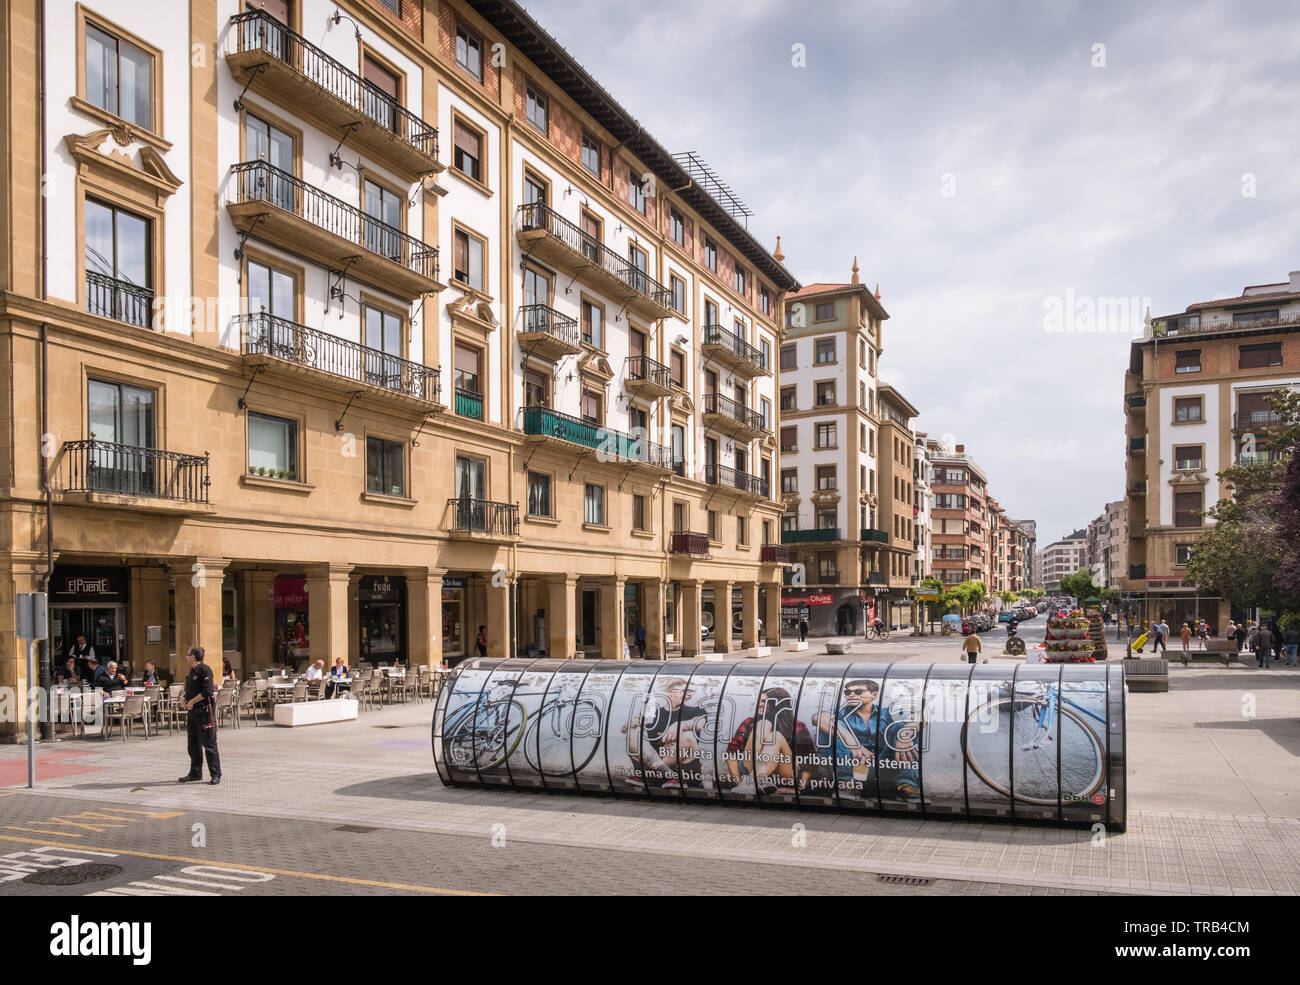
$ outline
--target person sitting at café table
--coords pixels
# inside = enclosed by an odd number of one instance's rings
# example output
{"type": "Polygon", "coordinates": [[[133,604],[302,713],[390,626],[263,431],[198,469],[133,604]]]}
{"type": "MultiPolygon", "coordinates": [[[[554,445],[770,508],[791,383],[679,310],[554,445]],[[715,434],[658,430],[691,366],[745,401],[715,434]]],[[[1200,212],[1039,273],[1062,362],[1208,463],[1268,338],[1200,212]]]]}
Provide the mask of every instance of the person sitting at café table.
{"type": "Polygon", "coordinates": [[[308,667],[305,677],[308,682],[321,681],[324,676],[324,659],[318,659],[308,667]]]}
{"type": "Polygon", "coordinates": [[[101,668],[96,657],[90,656],[87,660],[84,668],[81,673],[84,684],[93,686],[96,680],[103,668],[101,668]]]}
{"type": "Polygon", "coordinates": [[[330,678],[326,685],[325,698],[331,698],[336,691],[350,690],[350,686],[347,682],[349,675],[349,669],[342,657],[336,657],[335,663],[330,672],[330,678]]]}
{"type": "Polygon", "coordinates": [[[75,658],[69,656],[64,667],[59,669],[56,675],[56,682],[68,684],[73,684],[80,683],[82,679],[80,671],[77,666],[75,658]]]}
{"type": "Polygon", "coordinates": [[[124,689],[127,685],[126,676],[118,672],[118,664],[114,661],[110,661],[107,665],[99,670],[94,682],[94,686],[108,692],[124,689]]]}
{"type": "Polygon", "coordinates": [[[156,667],[153,661],[147,661],[145,665],[145,669],[143,677],[143,684],[147,686],[157,686],[161,683],[158,674],[156,667]]]}
{"type": "Polygon", "coordinates": [[[223,661],[222,674],[223,680],[227,680],[232,681],[236,679],[234,670],[228,657],[223,657],[223,661]]]}

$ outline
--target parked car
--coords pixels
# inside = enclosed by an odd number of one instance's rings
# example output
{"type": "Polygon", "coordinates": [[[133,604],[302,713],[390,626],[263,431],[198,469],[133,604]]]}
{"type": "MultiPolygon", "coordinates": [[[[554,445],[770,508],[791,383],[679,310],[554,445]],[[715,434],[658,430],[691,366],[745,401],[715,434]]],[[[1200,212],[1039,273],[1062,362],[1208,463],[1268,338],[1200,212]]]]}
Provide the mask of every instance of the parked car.
{"type": "Polygon", "coordinates": [[[986,612],[982,612],[976,615],[977,631],[982,632],[990,630],[993,626],[992,618],[986,612]]]}
{"type": "Polygon", "coordinates": [[[963,620],[962,617],[956,614],[945,614],[940,621],[942,626],[946,631],[950,626],[953,633],[962,631],[963,620]]]}
{"type": "Polygon", "coordinates": [[[1001,610],[998,614],[998,623],[1005,623],[1009,622],[1014,618],[1016,618],[1012,610],[1001,610]]]}

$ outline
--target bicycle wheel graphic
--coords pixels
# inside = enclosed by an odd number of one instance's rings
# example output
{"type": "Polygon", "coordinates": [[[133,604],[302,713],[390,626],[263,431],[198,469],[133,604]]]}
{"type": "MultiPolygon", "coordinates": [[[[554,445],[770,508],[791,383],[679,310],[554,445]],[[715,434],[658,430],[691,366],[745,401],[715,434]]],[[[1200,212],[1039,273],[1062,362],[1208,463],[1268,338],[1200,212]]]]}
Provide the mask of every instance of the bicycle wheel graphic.
{"type": "Polygon", "coordinates": [[[600,746],[602,717],[598,706],[589,699],[579,699],[571,712],[560,715],[558,733],[548,736],[542,732],[543,746],[538,763],[538,732],[545,727],[544,720],[551,716],[545,712],[538,715],[529,725],[524,748],[527,761],[533,769],[546,776],[568,776],[585,768],[594,757],[600,746]]]}
{"type": "Polygon", "coordinates": [[[519,700],[492,702],[480,709],[478,715],[466,714],[453,728],[445,739],[449,761],[460,769],[490,770],[500,765],[514,750],[524,733],[528,718],[527,712],[519,700]]]}
{"type": "Polygon", "coordinates": [[[1060,734],[1058,740],[1055,726],[1049,727],[1050,741],[1040,734],[1038,720],[1048,704],[1044,701],[1005,697],[982,705],[972,711],[964,725],[962,739],[966,760],[981,781],[1004,796],[1013,795],[1008,785],[992,778],[1012,775],[1008,755],[1013,756],[1015,799],[1030,804],[1052,806],[1058,803],[1057,742],[1061,744],[1059,786],[1062,797],[1084,800],[1099,790],[1104,780],[1105,762],[1102,741],[1086,720],[1069,708],[1060,709],[1060,734]],[[981,723],[988,718],[990,708],[998,725],[990,731],[985,731],[981,723]],[[1007,728],[1011,731],[1009,749],[1007,728]]]}

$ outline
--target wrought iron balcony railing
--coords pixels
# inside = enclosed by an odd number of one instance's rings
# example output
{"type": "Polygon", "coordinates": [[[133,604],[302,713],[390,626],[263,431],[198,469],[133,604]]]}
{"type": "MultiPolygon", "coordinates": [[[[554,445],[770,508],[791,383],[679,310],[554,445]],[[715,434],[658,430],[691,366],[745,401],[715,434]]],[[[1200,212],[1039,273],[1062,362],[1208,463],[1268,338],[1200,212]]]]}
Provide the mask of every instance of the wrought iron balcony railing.
{"type": "Polygon", "coordinates": [[[523,415],[524,432],[529,435],[555,438],[596,450],[599,458],[603,454],[611,460],[623,462],[638,462],[665,469],[675,469],[676,463],[669,447],[642,437],[634,437],[625,433],[590,421],[564,414],[547,407],[533,406],[525,409],[523,415]]]}
{"type": "Polygon", "coordinates": [[[290,321],[262,312],[235,317],[242,336],[242,351],[247,355],[261,354],[355,382],[364,383],[432,403],[437,402],[439,395],[439,370],[290,321]]]}
{"type": "Polygon", "coordinates": [[[63,444],[62,483],[64,491],[100,493],[162,499],[207,505],[209,492],[209,456],[178,453],[154,448],[99,441],[93,437],[88,440],[69,441],[63,444]]]}
{"type": "Polygon", "coordinates": [[[670,553],[703,556],[709,554],[709,539],[708,534],[695,532],[675,532],[671,535],[670,546],[670,553]]]}
{"type": "Polygon", "coordinates": [[[759,432],[764,431],[762,415],[745,407],[736,401],[719,393],[709,393],[705,395],[703,413],[708,414],[715,414],[726,417],[737,422],[748,429],[759,432]]]}
{"type": "Polygon", "coordinates": [[[791,556],[789,549],[780,545],[765,545],[760,548],[760,563],[766,563],[789,564],[791,556]]]}
{"type": "Polygon", "coordinates": [[[151,289],[86,269],[85,276],[87,312],[149,329],[152,325],[152,313],[154,294],[151,289]]]}
{"type": "Polygon", "coordinates": [[[722,346],[744,361],[763,371],[768,370],[768,359],[762,351],[748,343],[733,332],[717,324],[703,326],[702,332],[702,345],[722,346]]]}
{"type": "Polygon", "coordinates": [[[438,154],[438,130],[413,114],[393,98],[368,82],[263,10],[250,9],[231,18],[231,38],[235,53],[259,51],[285,64],[334,98],[364,115],[434,162],[438,154]]]}
{"type": "Polygon", "coordinates": [[[671,371],[668,366],[646,356],[633,356],[626,359],[627,378],[632,381],[643,381],[648,382],[667,391],[672,389],[671,371]]]}
{"type": "Polygon", "coordinates": [[[454,498],[446,501],[451,513],[451,529],[455,531],[489,534],[504,536],[517,536],[519,532],[519,516],[517,504],[469,498],[454,498]]]}
{"type": "Polygon", "coordinates": [[[564,218],[542,202],[521,205],[518,210],[521,230],[542,229],[561,241],[572,251],[579,254],[658,306],[667,309],[671,307],[671,291],[659,282],[607,248],[598,240],[584,232],[575,224],[564,218]]]}
{"type": "Polygon", "coordinates": [[[860,537],[861,541],[885,544],[889,543],[889,535],[887,531],[871,528],[860,528],[860,537]]]}
{"type": "Polygon", "coordinates": [[[1237,431],[1244,431],[1260,427],[1274,427],[1284,422],[1281,414],[1275,410],[1269,409],[1259,410],[1235,413],[1233,419],[1233,429],[1237,431]]]}
{"type": "Polygon", "coordinates": [[[704,481],[708,484],[713,485],[733,487],[753,496],[767,498],[769,482],[759,477],[725,466],[709,463],[704,470],[704,481]]]}
{"type": "Polygon", "coordinates": [[[578,323],[576,319],[565,315],[553,308],[542,304],[525,305],[521,309],[521,326],[520,331],[524,333],[549,335],[562,342],[575,347],[580,344],[578,323]]]}
{"type": "Polygon", "coordinates": [[[794,530],[782,530],[781,537],[783,544],[811,543],[834,542],[840,539],[840,528],[818,528],[816,529],[794,530]]]}
{"type": "Polygon", "coordinates": [[[289,213],[347,242],[400,265],[425,278],[436,282],[439,271],[439,250],[343,201],[264,161],[238,163],[232,167],[233,201],[238,204],[263,202],[289,213]]]}

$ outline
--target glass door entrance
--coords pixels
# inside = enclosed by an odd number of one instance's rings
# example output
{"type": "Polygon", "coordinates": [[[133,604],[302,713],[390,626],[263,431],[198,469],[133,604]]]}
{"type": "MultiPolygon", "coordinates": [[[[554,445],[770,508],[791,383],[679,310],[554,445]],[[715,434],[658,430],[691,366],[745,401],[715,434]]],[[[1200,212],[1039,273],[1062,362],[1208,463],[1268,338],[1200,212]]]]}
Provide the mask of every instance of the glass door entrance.
{"type": "Polygon", "coordinates": [[[79,636],[85,636],[99,662],[102,666],[111,660],[122,662],[126,623],[124,606],[50,606],[51,653],[56,667],[62,665],[79,636]]]}

